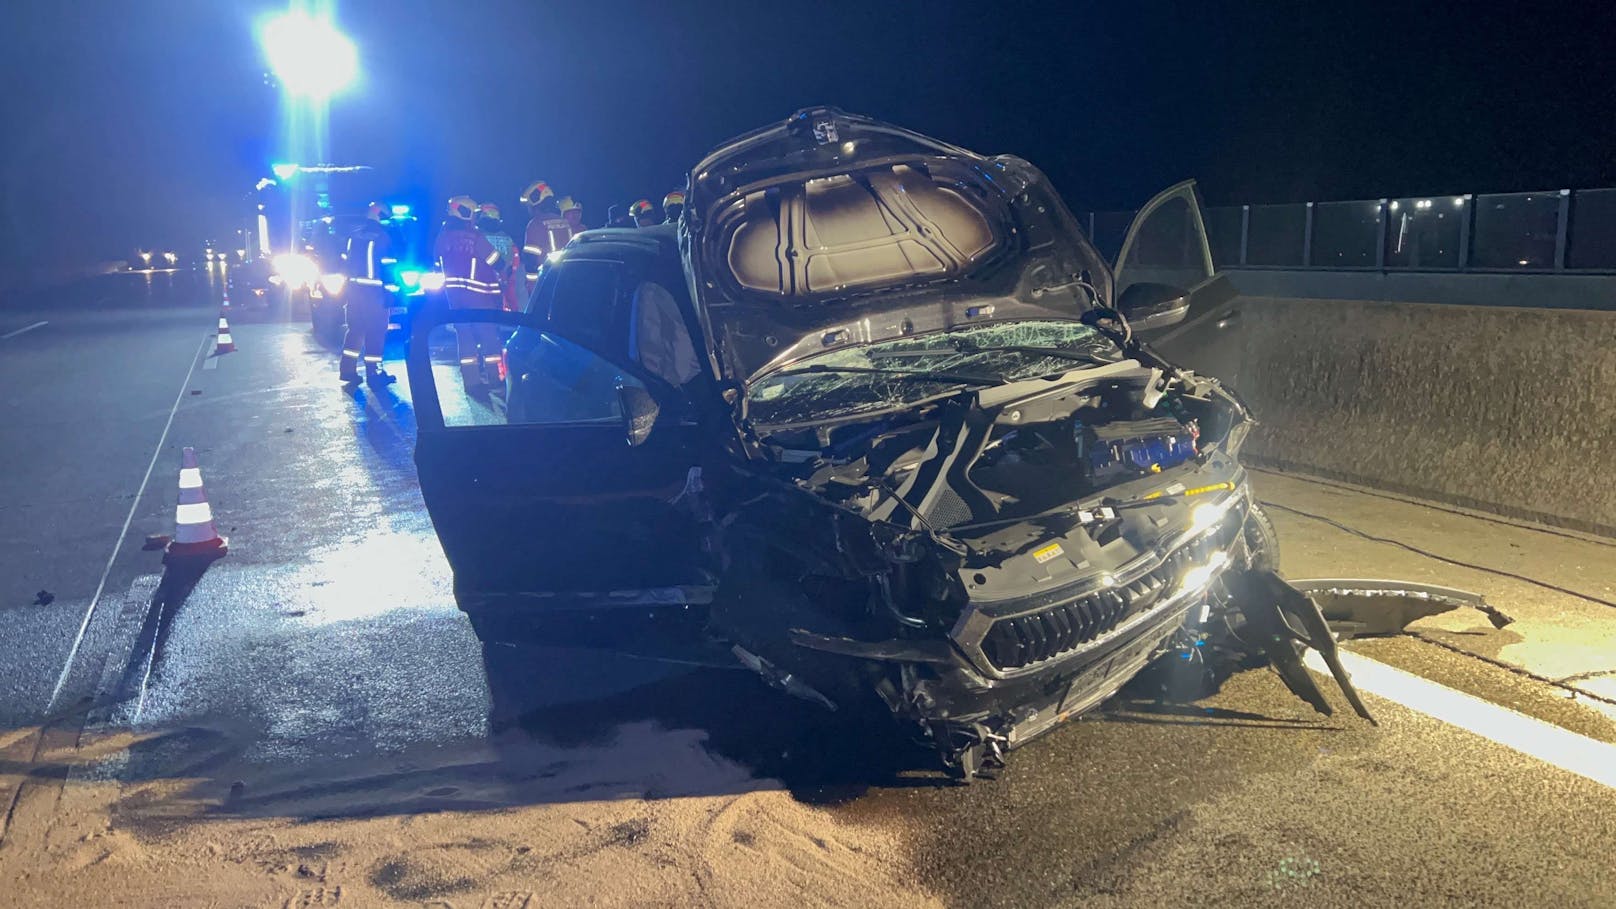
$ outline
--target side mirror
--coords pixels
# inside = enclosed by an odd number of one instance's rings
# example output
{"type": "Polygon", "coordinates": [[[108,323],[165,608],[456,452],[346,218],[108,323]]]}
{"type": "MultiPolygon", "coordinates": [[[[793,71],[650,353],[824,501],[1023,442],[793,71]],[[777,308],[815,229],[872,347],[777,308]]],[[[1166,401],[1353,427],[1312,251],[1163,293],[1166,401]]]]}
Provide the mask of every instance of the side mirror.
{"type": "Polygon", "coordinates": [[[640,386],[619,382],[617,389],[627,442],[631,446],[638,446],[644,443],[650,435],[660,411],[659,405],[647,390],[640,386]]]}
{"type": "Polygon", "coordinates": [[[1118,297],[1115,308],[1125,316],[1134,330],[1147,330],[1176,324],[1185,318],[1189,310],[1190,292],[1171,285],[1147,282],[1129,284],[1118,297]]]}

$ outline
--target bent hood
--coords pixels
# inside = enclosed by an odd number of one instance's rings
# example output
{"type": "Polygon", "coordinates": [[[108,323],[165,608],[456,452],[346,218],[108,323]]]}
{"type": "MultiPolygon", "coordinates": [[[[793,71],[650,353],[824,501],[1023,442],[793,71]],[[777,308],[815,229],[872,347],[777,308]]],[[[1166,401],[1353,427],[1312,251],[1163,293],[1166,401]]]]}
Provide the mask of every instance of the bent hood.
{"type": "Polygon", "coordinates": [[[1027,162],[1008,156],[989,158],[893,125],[829,108],[814,108],[722,144],[691,172],[684,252],[720,373],[742,383],[827,350],[971,325],[1027,319],[1074,318],[1110,292],[1111,273],[1043,175],[1027,162]]]}

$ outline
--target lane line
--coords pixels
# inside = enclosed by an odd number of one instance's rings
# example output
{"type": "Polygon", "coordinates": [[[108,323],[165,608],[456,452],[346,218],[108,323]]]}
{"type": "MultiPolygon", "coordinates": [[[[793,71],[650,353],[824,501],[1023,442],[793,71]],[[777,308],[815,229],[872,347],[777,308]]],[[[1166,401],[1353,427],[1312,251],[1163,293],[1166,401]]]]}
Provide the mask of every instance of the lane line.
{"type": "MultiPolygon", "coordinates": [[[[1381,697],[1607,787],[1616,789],[1616,745],[1603,742],[1456,690],[1350,651],[1340,650],[1340,657],[1356,688],[1381,697]]],[[[1308,650],[1303,661],[1312,671],[1328,676],[1330,672],[1316,651],[1308,650]]]]}
{"type": "Polygon", "coordinates": [[[109,576],[161,453],[167,436],[196,369],[197,363],[212,336],[207,334],[199,345],[177,394],[144,475],[85,613],[45,710],[46,715],[50,714],[65,684],[92,617],[104,591],[109,576]]]}
{"type": "Polygon", "coordinates": [[[48,321],[40,321],[25,327],[0,336],[0,340],[5,340],[15,337],[32,330],[49,324],[48,321]]]}

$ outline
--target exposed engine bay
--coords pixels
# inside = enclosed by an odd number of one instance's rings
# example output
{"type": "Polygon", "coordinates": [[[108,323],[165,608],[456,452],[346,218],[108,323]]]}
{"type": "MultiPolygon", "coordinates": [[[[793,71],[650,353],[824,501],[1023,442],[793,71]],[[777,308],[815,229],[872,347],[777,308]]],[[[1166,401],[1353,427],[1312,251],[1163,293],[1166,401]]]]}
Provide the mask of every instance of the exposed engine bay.
{"type": "MultiPolygon", "coordinates": [[[[1332,708],[1299,662],[1304,645],[1324,652],[1355,711],[1370,716],[1334,659],[1334,638],[1316,602],[1276,576],[1273,531],[1253,501],[1236,455],[1251,421],[1238,399],[1213,380],[1177,370],[1132,344],[1135,356],[1043,378],[952,394],[916,407],[867,419],[762,433],[778,483],[727,518],[726,542],[737,580],[722,587],[713,622],[746,664],[791,693],[834,708],[865,703],[872,689],[897,718],[918,725],[956,774],[968,778],[1001,761],[1005,752],[1102,702],[1147,665],[1169,653],[1270,660],[1293,691],[1324,713],[1332,708]],[[778,637],[784,619],[790,643],[778,637]]],[[[1446,608],[1480,601],[1460,595],[1424,600],[1446,608]]]]}

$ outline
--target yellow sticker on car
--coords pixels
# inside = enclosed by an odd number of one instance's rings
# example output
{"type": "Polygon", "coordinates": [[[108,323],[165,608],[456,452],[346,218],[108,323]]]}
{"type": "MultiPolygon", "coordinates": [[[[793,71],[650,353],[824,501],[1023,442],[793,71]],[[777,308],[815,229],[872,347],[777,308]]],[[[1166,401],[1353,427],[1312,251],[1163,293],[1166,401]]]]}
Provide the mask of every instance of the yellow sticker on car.
{"type": "Polygon", "coordinates": [[[1051,543],[1033,551],[1033,555],[1036,561],[1041,564],[1045,563],[1063,554],[1064,550],[1059,543],[1051,543]]]}

